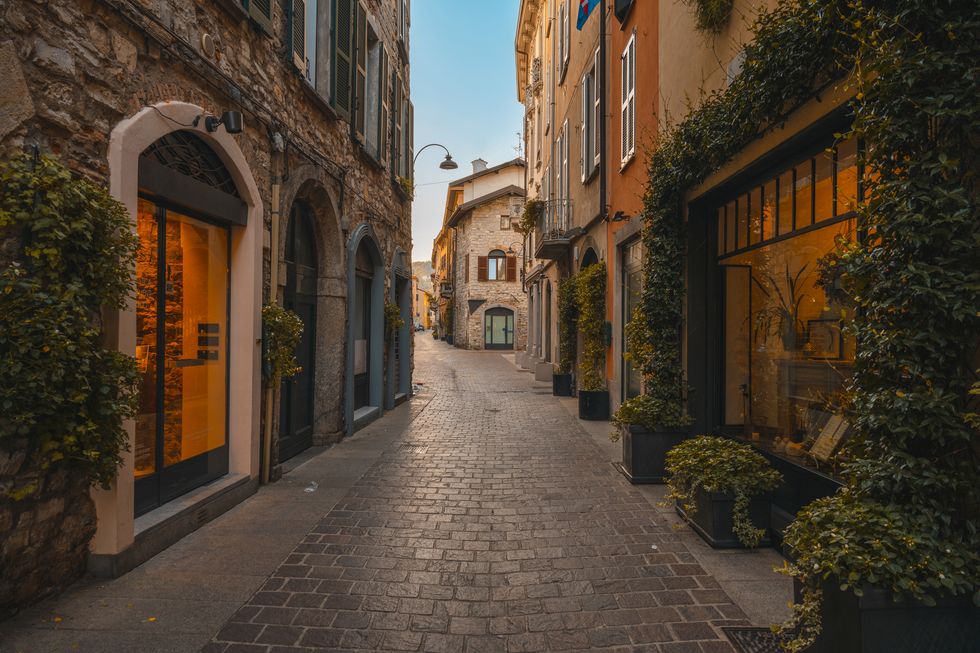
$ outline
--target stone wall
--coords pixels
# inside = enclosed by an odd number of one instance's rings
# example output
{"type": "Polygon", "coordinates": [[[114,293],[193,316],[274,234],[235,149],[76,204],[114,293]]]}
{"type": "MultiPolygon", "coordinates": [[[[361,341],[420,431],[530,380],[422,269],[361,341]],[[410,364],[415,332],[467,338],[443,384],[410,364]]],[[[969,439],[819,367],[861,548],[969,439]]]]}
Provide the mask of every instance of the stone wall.
{"type": "Polygon", "coordinates": [[[519,278],[511,280],[479,282],[478,277],[478,256],[487,256],[489,252],[496,249],[507,252],[509,248],[520,254],[522,236],[512,228],[501,229],[501,216],[511,216],[516,197],[504,196],[474,208],[467,217],[463,218],[457,228],[456,280],[455,295],[456,306],[454,344],[468,349],[482,349],[484,344],[484,330],[483,313],[486,308],[498,306],[514,309],[514,348],[518,350],[525,348],[527,329],[527,305],[520,279],[521,261],[515,265],[519,278]],[[469,310],[471,301],[482,302],[474,311],[469,310]],[[466,272],[467,260],[469,268],[468,282],[466,272]]]}
{"type": "MultiPolygon", "coordinates": [[[[264,228],[263,302],[270,296],[273,247],[277,248],[280,264],[275,296],[281,299],[286,280],[283,262],[287,223],[294,201],[304,202],[314,217],[318,253],[316,361],[315,444],[330,444],[344,433],[343,395],[346,351],[347,239],[361,223],[370,223],[387,267],[396,249],[411,250],[411,205],[387,164],[375,162],[352,136],[349,123],[337,117],[326,102],[286,59],[287,3],[274,0],[271,31],[262,30],[246,16],[240,0],[0,0],[0,160],[33,146],[60,159],[76,173],[108,187],[110,134],[119,123],[154,104],[164,121],[167,101],[188,102],[215,116],[229,110],[242,112],[245,131],[235,136],[262,197],[264,228]],[[273,211],[281,216],[280,242],[272,243],[273,211]]],[[[20,546],[35,546],[37,515],[44,515],[44,529],[70,531],[86,542],[94,529],[94,515],[85,490],[73,499],[55,489],[66,484],[57,478],[43,484],[40,497],[13,505],[0,497],[0,547],[19,550],[18,573],[27,574],[16,594],[18,602],[49,591],[76,576],[76,549],[68,542],[45,546],[60,555],[64,563],[45,562],[47,577],[61,581],[31,580],[45,558],[28,556],[20,546]]],[[[407,87],[409,80],[407,44],[398,40],[396,17],[400,0],[367,0],[373,25],[407,87]]],[[[262,420],[273,420],[273,434],[278,432],[279,400],[269,415],[262,401],[262,420]]],[[[5,469],[14,464],[8,460],[0,468],[0,488],[16,480],[5,469]]],[[[271,448],[275,465],[278,448],[275,438],[271,448]]],[[[11,595],[0,585],[0,598],[11,595]]]]}
{"type": "Polygon", "coordinates": [[[62,589],[82,575],[86,567],[88,543],[96,529],[96,516],[94,504],[89,494],[87,480],[63,471],[45,472],[37,470],[27,458],[27,441],[20,441],[13,453],[0,452],[0,534],[4,534],[0,541],[0,621],[28,603],[62,589]],[[17,501],[11,497],[11,491],[34,489],[17,501]]]}

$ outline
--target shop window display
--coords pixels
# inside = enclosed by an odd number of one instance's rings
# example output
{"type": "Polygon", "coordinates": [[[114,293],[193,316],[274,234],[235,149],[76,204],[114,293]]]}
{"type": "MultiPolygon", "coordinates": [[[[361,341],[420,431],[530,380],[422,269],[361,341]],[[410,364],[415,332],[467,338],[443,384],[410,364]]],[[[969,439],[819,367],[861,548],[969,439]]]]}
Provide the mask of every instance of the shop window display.
{"type": "Polygon", "coordinates": [[[818,260],[835,249],[835,239],[856,234],[854,210],[858,197],[857,147],[847,141],[833,150],[823,151],[758,184],[736,197],[734,215],[729,212],[733,202],[722,203],[717,210],[720,265],[724,297],[723,420],[727,430],[770,452],[795,459],[806,465],[833,470],[835,455],[852,430],[841,412],[842,392],[853,370],[856,342],[844,329],[853,317],[848,308],[831,301],[818,283],[818,260]],[[733,225],[737,233],[734,239],[729,237],[733,225]]]}

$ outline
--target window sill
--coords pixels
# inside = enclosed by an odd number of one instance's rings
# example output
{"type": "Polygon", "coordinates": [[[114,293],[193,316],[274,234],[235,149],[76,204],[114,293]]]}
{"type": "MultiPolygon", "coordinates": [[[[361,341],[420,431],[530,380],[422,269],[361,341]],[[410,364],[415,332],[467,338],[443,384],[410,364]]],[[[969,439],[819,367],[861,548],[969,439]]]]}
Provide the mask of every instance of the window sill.
{"type": "Polygon", "coordinates": [[[241,4],[241,0],[219,0],[217,4],[223,8],[232,16],[241,20],[244,20],[248,18],[248,13],[244,6],[241,4]]]}
{"type": "Polygon", "coordinates": [[[581,183],[584,185],[588,185],[598,176],[598,172],[601,164],[599,165],[595,165],[587,174],[582,177],[581,183]]]}
{"type": "Polygon", "coordinates": [[[634,151],[625,159],[621,163],[619,171],[621,175],[626,169],[635,160],[636,156],[635,151],[634,151]]]}
{"type": "Polygon", "coordinates": [[[338,120],[339,117],[330,104],[328,100],[321,95],[312,84],[312,83],[297,71],[297,76],[300,80],[300,84],[304,92],[323,113],[331,120],[338,120]]]}

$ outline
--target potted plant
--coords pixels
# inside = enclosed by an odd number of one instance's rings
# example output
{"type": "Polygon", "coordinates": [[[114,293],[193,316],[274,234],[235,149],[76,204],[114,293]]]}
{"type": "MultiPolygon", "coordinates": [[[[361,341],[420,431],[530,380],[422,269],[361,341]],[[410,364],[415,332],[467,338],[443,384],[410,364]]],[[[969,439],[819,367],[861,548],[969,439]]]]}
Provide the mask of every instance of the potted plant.
{"type": "Polygon", "coordinates": [[[652,341],[646,315],[641,306],[637,306],[625,329],[627,351],[624,357],[639,368],[643,376],[643,394],[626,400],[620,405],[612,418],[616,429],[609,437],[613,441],[621,439],[623,448],[621,470],[630,482],[636,484],[663,483],[666,476],[666,453],[688,437],[691,420],[684,410],[681,372],[662,359],[655,359],[652,341]]]}
{"type": "Polygon", "coordinates": [[[576,355],[576,344],[578,313],[576,298],[576,279],[574,275],[559,283],[558,296],[559,359],[557,372],[553,374],[553,396],[573,396],[572,376],[576,355]]]}
{"type": "Polygon", "coordinates": [[[605,322],[605,291],[606,269],[604,263],[595,263],[576,274],[575,293],[578,312],[578,331],[582,338],[582,352],[578,367],[581,384],[579,391],[579,419],[599,421],[609,419],[609,395],[605,385],[604,368],[606,347],[604,338],[605,322]]]}
{"type": "Polygon", "coordinates": [[[844,16],[862,73],[857,78],[853,129],[845,135],[872,144],[861,157],[867,178],[856,211],[855,238],[846,238],[821,262],[821,284],[855,317],[848,329],[856,336],[857,356],[844,407],[853,431],[841,469],[847,485],[834,495],[808,504],[783,534],[795,562],[785,568],[799,587],[793,618],[779,629],[791,637],[786,647],[793,651],[883,653],[974,653],[980,640],[980,431],[975,362],[980,338],[980,272],[977,267],[980,232],[976,170],[978,104],[966,89],[973,88],[975,63],[963,58],[961,47],[950,35],[975,23],[975,6],[951,4],[939,11],[925,3],[897,0],[870,8],[857,2],[844,16]],[[945,30],[945,38],[922,37],[945,30]],[[944,99],[940,106],[932,104],[939,93],[944,99]]]}
{"type": "Polygon", "coordinates": [[[705,541],[715,548],[751,548],[769,544],[770,504],[768,494],[782,482],[782,475],[772,468],[767,459],[747,444],[723,437],[702,435],[685,440],[670,450],[666,456],[667,482],[669,489],[667,500],[674,500],[677,511],[705,541]]]}

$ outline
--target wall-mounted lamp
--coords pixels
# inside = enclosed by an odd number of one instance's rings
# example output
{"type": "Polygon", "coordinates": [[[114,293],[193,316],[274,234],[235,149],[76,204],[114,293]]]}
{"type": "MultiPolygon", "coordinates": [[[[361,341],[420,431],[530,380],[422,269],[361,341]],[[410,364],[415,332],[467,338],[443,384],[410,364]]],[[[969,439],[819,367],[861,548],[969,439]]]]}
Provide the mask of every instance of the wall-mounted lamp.
{"type": "Polygon", "coordinates": [[[632,217],[621,211],[616,211],[610,219],[611,222],[629,221],[632,217]]]}
{"type": "MultiPolygon", "coordinates": [[[[242,113],[235,111],[227,111],[222,113],[220,118],[213,116],[205,116],[204,121],[205,129],[210,133],[216,132],[219,126],[224,125],[225,131],[229,134],[237,134],[243,132],[243,122],[242,113]]],[[[202,116],[198,116],[194,122],[195,127],[202,116]]]]}

